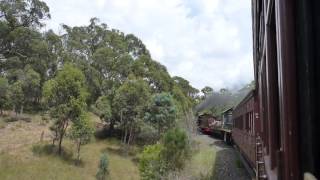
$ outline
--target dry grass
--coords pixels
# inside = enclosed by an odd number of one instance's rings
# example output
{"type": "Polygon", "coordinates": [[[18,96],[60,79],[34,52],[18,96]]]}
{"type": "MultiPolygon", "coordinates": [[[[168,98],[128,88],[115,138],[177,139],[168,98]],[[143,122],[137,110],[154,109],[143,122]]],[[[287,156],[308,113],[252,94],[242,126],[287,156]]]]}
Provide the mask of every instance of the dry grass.
{"type": "MultiPolygon", "coordinates": [[[[95,179],[95,175],[97,171],[98,164],[100,156],[103,152],[107,153],[109,160],[109,169],[111,179],[128,180],[135,179],[139,179],[139,172],[136,164],[133,162],[134,156],[124,156],[118,152],[120,145],[118,140],[113,139],[94,141],[82,147],[81,154],[82,166],[75,166],[73,162],[61,158],[54,154],[41,155],[37,155],[32,152],[32,145],[39,143],[40,139],[41,133],[45,131],[45,143],[50,143],[50,133],[48,129],[48,125],[40,125],[41,116],[35,115],[30,115],[33,120],[29,123],[21,121],[11,122],[6,124],[5,128],[0,129],[0,180],[17,180],[21,179],[28,180],[34,180],[39,179],[44,180],[48,179],[71,180],[86,180],[95,179]]],[[[75,147],[73,143],[66,138],[63,145],[66,150],[70,152],[75,152],[75,147]]]]}
{"type": "Polygon", "coordinates": [[[0,130],[0,152],[7,152],[11,154],[13,154],[17,151],[21,150],[21,148],[26,148],[27,145],[33,144],[39,142],[42,132],[44,133],[44,139],[49,139],[51,134],[48,129],[48,125],[41,125],[39,124],[39,120],[41,117],[37,115],[32,115],[34,116],[29,115],[32,119],[32,121],[30,122],[21,121],[21,120],[13,122],[6,123],[6,127],[1,129],[0,130]]]}

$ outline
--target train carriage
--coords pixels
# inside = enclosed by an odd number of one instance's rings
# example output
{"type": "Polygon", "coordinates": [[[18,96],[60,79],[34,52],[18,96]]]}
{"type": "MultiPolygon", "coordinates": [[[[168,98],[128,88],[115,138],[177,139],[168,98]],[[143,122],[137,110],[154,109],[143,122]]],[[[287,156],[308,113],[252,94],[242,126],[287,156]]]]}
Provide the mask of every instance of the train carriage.
{"type": "Polygon", "coordinates": [[[307,176],[316,178],[320,178],[320,141],[316,138],[320,138],[320,113],[316,112],[320,105],[320,52],[319,48],[320,38],[320,0],[252,0],[254,74],[256,85],[254,92],[245,99],[235,108],[234,117],[235,124],[233,132],[234,140],[255,170],[257,179],[269,179],[294,180],[303,179],[307,176]],[[249,128],[253,119],[254,124],[249,128]]]}
{"type": "Polygon", "coordinates": [[[259,134],[260,130],[259,128],[260,124],[259,117],[259,108],[257,96],[255,90],[249,92],[247,96],[234,108],[233,115],[233,119],[234,123],[232,131],[232,138],[235,145],[249,163],[252,168],[255,169],[256,163],[256,138],[259,134]]]}

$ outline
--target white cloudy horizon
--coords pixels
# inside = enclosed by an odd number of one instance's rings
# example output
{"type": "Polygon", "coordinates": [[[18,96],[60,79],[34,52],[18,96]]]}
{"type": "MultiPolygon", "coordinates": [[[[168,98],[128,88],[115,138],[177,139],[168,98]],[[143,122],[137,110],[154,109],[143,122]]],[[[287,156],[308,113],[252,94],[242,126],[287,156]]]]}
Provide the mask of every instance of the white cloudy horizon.
{"type": "Polygon", "coordinates": [[[200,89],[208,85],[216,90],[226,87],[232,89],[237,88],[253,80],[252,49],[251,0],[134,0],[44,0],[50,8],[51,20],[47,21],[46,29],[52,29],[58,33],[61,29],[60,25],[65,24],[73,26],[87,25],[92,17],[97,17],[101,22],[105,23],[111,28],[118,29],[127,34],[133,34],[142,40],[149,50],[153,59],[165,65],[172,76],[180,76],[188,80],[192,86],[200,89]]]}

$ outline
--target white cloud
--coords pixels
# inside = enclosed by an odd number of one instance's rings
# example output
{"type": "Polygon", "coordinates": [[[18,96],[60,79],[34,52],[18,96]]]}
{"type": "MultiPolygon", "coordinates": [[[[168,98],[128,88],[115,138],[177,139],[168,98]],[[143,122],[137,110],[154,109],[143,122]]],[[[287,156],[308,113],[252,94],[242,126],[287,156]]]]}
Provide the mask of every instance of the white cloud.
{"type": "Polygon", "coordinates": [[[176,75],[181,76],[190,81],[193,86],[201,88],[207,85],[211,86],[216,89],[224,87],[232,88],[253,80],[251,26],[251,14],[250,5],[251,1],[247,0],[94,0],[90,1],[86,0],[45,0],[48,4],[51,10],[52,20],[48,22],[48,28],[52,28],[58,31],[58,25],[62,23],[74,26],[88,24],[90,17],[96,17],[113,28],[117,28],[126,33],[132,33],[142,39],[151,53],[153,58],[166,66],[171,75],[176,75]]]}

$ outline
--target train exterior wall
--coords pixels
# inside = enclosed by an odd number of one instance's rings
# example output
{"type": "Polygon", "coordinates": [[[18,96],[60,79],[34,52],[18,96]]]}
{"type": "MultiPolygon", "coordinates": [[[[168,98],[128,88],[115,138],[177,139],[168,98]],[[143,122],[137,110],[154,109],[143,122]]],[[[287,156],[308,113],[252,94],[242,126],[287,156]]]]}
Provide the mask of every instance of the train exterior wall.
{"type": "MultiPolygon", "coordinates": [[[[320,178],[320,141],[315,138],[319,136],[319,113],[315,110],[319,106],[320,98],[319,94],[320,88],[320,56],[319,50],[320,28],[320,2],[317,0],[311,0],[307,1],[303,0],[252,0],[253,40],[254,77],[255,77],[257,97],[259,112],[260,125],[256,126],[256,137],[260,137],[263,149],[263,161],[266,173],[268,179],[294,180],[303,179],[304,173],[311,173],[320,178]]],[[[241,104],[239,108],[244,108],[245,104],[241,104]]]]}
{"type": "Polygon", "coordinates": [[[255,168],[256,164],[256,134],[260,128],[259,127],[260,125],[258,111],[258,104],[255,91],[251,91],[238,106],[234,108],[233,115],[233,119],[234,125],[232,131],[232,137],[233,141],[238,148],[242,154],[248,161],[252,168],[255,168]]]}

